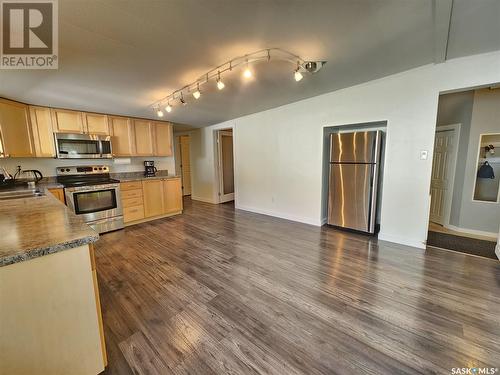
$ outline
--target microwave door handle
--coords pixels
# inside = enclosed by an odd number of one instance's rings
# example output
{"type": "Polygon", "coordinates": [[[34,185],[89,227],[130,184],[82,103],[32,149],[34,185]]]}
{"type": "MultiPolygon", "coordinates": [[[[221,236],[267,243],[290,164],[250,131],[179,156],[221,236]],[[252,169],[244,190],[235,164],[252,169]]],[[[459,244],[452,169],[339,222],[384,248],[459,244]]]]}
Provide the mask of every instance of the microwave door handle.
{"type": "Polygon", "coordinates": [[[98,152],[101,158],[103,157],[103,149],[102,140],[98,140],[98,152]]]}

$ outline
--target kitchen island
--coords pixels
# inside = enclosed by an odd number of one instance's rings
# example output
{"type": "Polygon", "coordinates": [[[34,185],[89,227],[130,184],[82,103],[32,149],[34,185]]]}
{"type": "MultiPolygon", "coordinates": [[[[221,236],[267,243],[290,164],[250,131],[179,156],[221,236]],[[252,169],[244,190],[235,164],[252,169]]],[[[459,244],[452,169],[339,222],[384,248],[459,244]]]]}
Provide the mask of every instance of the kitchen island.
{"type": "Polygon", "coordinates": [[[96,273],[92,243],[98,240],[98,235],[44,188],[45,195],[23,198],[0,200],[0,374],[97,374],[103,371],[106,364],[106,357],[96,273]]]}

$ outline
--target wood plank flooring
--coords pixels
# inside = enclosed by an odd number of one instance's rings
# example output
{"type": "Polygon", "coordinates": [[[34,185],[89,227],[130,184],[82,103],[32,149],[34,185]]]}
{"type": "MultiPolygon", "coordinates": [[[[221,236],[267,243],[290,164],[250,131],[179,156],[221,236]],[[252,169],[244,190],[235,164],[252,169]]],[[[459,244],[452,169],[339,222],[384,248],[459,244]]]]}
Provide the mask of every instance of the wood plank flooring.
{"type": "Polygon", "coordinates": [[[109,364],[104,374],[430,374],[450,374],[453,367],[500,367],[500,262],[434,249],[422,251],[377,241],[360,235],[343,233],[330,228],[320,228],[266,216],[235,210],[231,204],[213,205],[187,200],[184,214],[130,227],[124,230],[103,235],[96,245],[96,258],[109,364]]]}

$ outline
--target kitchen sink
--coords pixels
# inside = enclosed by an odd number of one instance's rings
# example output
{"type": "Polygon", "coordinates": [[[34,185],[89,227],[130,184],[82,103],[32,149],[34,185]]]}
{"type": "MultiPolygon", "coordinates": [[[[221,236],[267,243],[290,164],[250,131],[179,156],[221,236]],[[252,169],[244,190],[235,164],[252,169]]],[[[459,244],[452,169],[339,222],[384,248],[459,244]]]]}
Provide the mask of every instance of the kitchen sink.
{"type": "Polygon", "coordinates": [[[35,189],[24,189],[22,190],[21,190],[0,191],[0,200],[7,200],[16,199],[45,196],[45,192],[41,190],[35,189]]]}

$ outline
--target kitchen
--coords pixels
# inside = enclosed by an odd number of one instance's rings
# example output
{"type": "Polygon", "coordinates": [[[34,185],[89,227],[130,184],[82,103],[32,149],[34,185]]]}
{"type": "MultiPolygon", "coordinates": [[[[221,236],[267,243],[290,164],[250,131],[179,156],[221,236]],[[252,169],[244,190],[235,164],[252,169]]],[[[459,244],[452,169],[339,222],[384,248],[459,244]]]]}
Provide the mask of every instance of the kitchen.
{"type": "MultiPolygon", "coordinates": [[[[500,261],[500,237],[494,260],[428,246],[428,229],[432,203],[430,194],[440,96],[471,89],[494,93],[500,85],[500,35],[499,0],[316,1],[286,0],[205,1],[63,0],[0,0],[0,293],[0,375],[315,374],[442,374],[500,368],[500,261]],[[40,67],[23,63],[31,59],[40,60],[40,67]]],[[[466,146],[474,155],[466,158],[463,181],[476,181],[479,145],[481,165],[492,162],[500,116],[483,114],[485,126],[466,146]]],[[[476,203],[471,189],[458,201],[488,206],[488,215],[499,215],[500,199],[489,192],[500,171],[481,173],[480,189],[488,187],[487,202],[476,203]]],[[[459,110],[465,120],[446,122],[444,126],[468,122],[468,111],[459,110]]],[[[497,236],[497,225],[487,230],[497,236]]]]}
{"type": "Polygon", "coordinates": [[[35,364],[39,373],[59,373],[53,369],[64,368],[67,373],[100,373],[107,362],[93,244],[99,239],[99,234],[120,229],[131,225],[183,213],[181,179],[168,170],[155,168],[155,160],[164,165],[174,164],[164,160],[173,158],[172,123],[34,106],[0,98],[0,148],[2,164],[11,166],[15,164],[17,168],[0,167],[0,227],[3,234],[0,244],[0,305],[9,307],[0,309],[1,333],[0,346],[5,355],[2,368],[7,373],[30,372],[29,366],[35,364]],[[115,161],[131,165],[136,170],[113,172],[115,161]],[[22,169],[19,165],[41,166],[47,177],[36,169],[22,169]],[[22,361],[21,357],[28,353],[32,361],[22,361]],[[47,354],[45,348],[52,347],[54,355],[47,354]],[[142,161],[144,171],[136,171],[142,161]],[[70,323],[78,315],[78,324],[70,323]],[[142,160],[132,163],[136,157],[142,160]]]}

